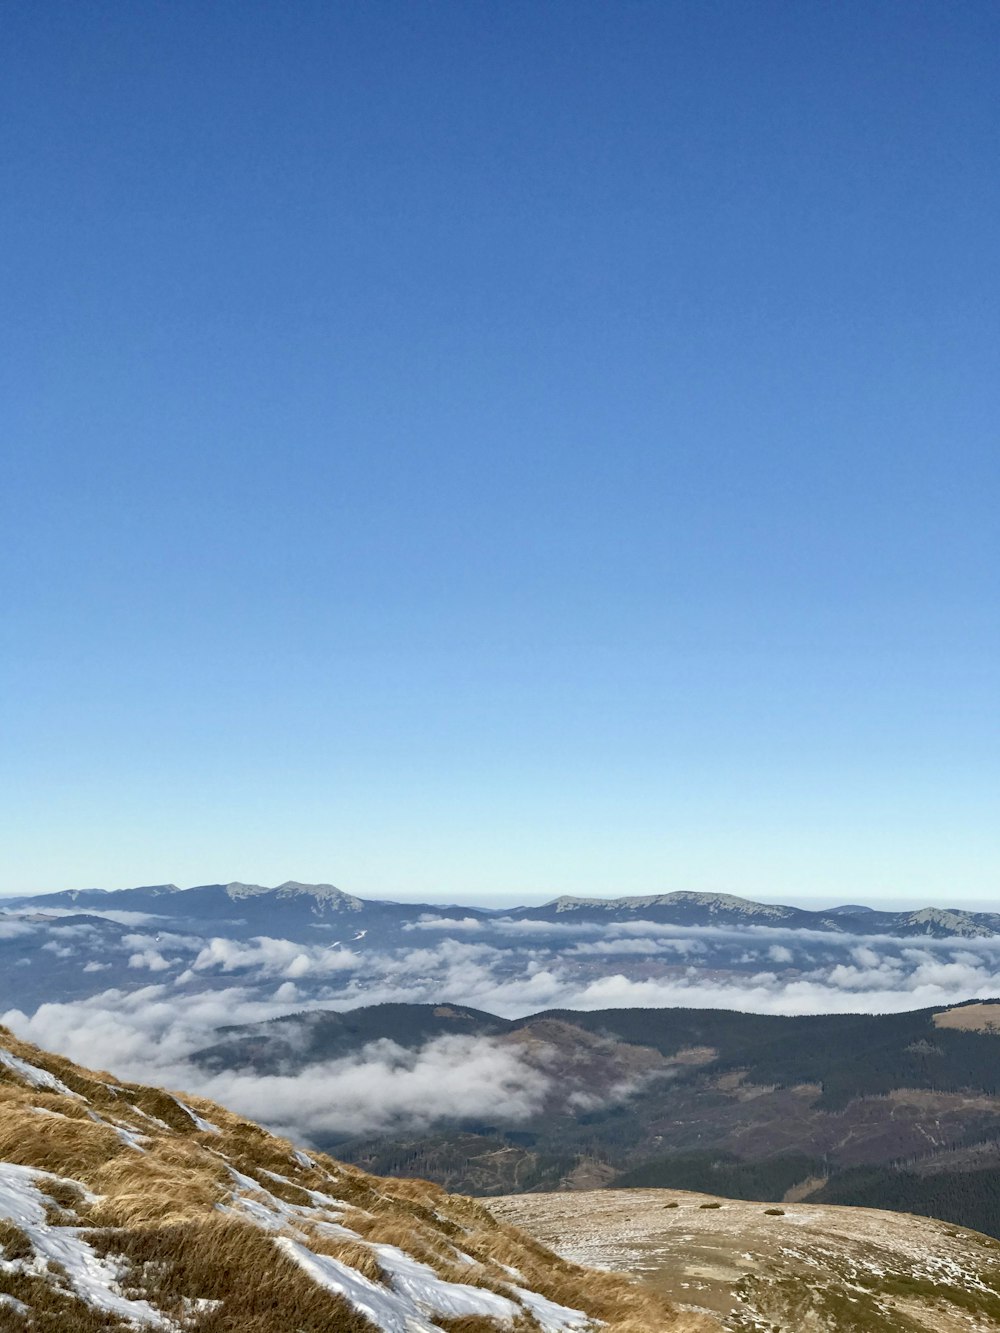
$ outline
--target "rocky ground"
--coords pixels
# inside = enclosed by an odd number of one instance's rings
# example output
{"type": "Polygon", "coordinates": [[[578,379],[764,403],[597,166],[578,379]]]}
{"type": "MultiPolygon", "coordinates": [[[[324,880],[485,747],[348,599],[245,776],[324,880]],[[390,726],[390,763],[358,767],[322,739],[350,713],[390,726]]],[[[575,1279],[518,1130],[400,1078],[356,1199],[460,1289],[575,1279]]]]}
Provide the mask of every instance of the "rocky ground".
{"type": "Polygon", "coordinates": [[[1000,1241],[926,1218],[867,1209],[788,1203],[779,1205],[719,1199],[708,1195],[662,1190],[603,1190],[586,1192],[506,1196],[488,1201],[497,1218],[517,1224],[567,1258],[592,1266],[631,1272],[681,1306],[714,1314],[731,1333],[991,1333],[1000,1329],[1000,1241]]]}

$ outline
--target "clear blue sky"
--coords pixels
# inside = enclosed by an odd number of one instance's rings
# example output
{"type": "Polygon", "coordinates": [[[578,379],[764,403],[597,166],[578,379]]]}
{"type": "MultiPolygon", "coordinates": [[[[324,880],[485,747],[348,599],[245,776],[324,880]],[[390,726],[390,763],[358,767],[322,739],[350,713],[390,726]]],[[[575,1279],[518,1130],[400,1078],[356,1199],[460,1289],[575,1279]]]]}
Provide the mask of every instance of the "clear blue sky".
{"type": "Polygon", "coordinates": [[[0,10],[3,70],[2,641],[2,891],[173,881],[325,879],[362,894],[457,898],[712,889],[769,897],[960,899],[1000,897],[1000,9],[993,2],[513,2],[10,2],[0,10]]]}

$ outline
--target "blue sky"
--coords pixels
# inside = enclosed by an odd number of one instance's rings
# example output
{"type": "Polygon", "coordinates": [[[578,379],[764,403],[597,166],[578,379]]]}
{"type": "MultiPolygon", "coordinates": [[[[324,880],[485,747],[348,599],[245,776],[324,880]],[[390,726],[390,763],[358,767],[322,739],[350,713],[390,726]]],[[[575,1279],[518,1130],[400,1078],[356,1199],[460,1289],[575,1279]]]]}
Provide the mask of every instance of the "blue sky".
{"type": "Polygon", "coordinates": [[[1000,460],[999,447],[1000,11],[991,3],[391,3],[15,3],[0,13],[3,77],[2,627],[2,892],[173,881],[324,879],[368,896],[491,899],[703,889],[774,898],[1000,900],[1000,460]]]}

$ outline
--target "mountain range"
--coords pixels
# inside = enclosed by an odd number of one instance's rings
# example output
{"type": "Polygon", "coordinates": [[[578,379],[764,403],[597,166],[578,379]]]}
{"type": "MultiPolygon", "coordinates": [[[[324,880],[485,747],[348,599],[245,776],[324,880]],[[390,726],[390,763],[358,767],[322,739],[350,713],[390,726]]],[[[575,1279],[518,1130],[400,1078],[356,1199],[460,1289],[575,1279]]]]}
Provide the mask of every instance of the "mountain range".
{"type": "Polygon", "coordinates": [[[561,897],[543,905],[503,909],[363,899],[327,884],[288,882],[274,888],[243,883],[211,884],[185,889],[163,884],[115,891],[80,890],[0,900],[0,1013],[33,1013],[41,1005],[80,1003],[111,993],[139,993],[154,983],[180,998],[238,988],[235,1005],[270,1005],[273,1015],[307,1005],[347,1008],[379,1001],[430,1002],[444,1000],[513,1015],[546,1007],[603,1008],[616,1004],[706,1006],[781,1012],[895,1008],[948,1003],[1000,992],[1000,914],[931,908],[883,913],[848,903],[820,912],[715,894],[688,893],[600,899],[561,897]]]}
{"type": "Polygon", "coordinates": [[[290,881],[275,887],[238,883],[201,885],[183,890],[172,884],[109,891],[100,889],[73,890],[0,899],[0,909],[30,909],[81,914],[115,912],[142,913],[184,926],[216,927],[237,938],[279,926],[284,937],[294,938],[317,927],[337,923],[357,929],[390,928],[427,917],[483,924],[484,931],[498,918],[563,925],[573,923],[620,923],[640,920],[689,927],[767,925],[794,929],[859,935],[884,934],[901,937],[979,937],[1000,935],[1000,914],[930,907],[887,912],[851,904],[816,910],[756,902],[732,895],[678,891],[660,895],[595,898],[562,896],[542,905],[501,909],[359,898],[328,884],[307,884],[290,881]]]}
{"type": "Polygon", "coordinates": [[[688,1188],[774,1202],[805,1198],[927,1213],[1000,1235],[1000,1113],[994,996],[1000,995],[1000,916],[965,911],[874,912],[850,901],[821,913],[720,895],[687,893],[607,899],[558,898],[547,905],[504,910],[365,900],[334,887],[289,882],[275,888],[241,883],[77,891],[4,901],[0,908],[0,1017],[18,1035],[143,1081],[185,1085],[371,1171],[424,1177],[474,1195],[612,1186],[688,1188]]]}

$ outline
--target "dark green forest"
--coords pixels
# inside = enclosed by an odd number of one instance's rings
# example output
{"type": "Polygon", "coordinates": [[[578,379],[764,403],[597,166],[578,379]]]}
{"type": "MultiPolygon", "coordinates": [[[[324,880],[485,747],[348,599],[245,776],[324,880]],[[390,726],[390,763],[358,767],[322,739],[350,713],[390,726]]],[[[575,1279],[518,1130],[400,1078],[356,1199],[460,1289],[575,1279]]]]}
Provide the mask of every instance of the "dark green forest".
{"type": "Polygon", "coordinates": [[[856,1168],[837,1173],[824,1188],[811,1197],[811,1201],[860,1206],[906,1212],[933,1217],[1000,1238],[1000,1167],[962,1172],[937,1172],[926,1174],[883,1168],[856,1168]]]}
{"type": "Polygon", "coordinates": [[[847,1014],[785,1017],[714,1010],[629,1009],[580,1013],[556,1010],[548,1015],[589,1031],[608,1034],[619,1040],[653,1047],[670,1056],[687,1047],[708,1046],[719,1052],[712,1066],[713,1074],[745,1069],[754,1084],[786,1086],[813,1082],[822,1086],[821,1107],[838,1110],[855,1097],[883,1095],[899,1087],[952,1091],[971,1089],[995,1096],[1000,1088],[1000,1066],[992,1039],[981,1034],[934,1027],[930,1010],[887,1015],[847,1014]]]}
{"type": "Polygon", "coordinates": [[[742,1159],[732,1154],[704,1152],[679,1154],[644,1163],[625,1172],[614,1180],[613,1188],[671,1188],[717,1194],[734,1199],[779,1202],[789,1189],[808,1178],[820,1175],[824,1169],[822,1161],[799,1154],[790,1154],[758,1161],[742,1159]]]}

